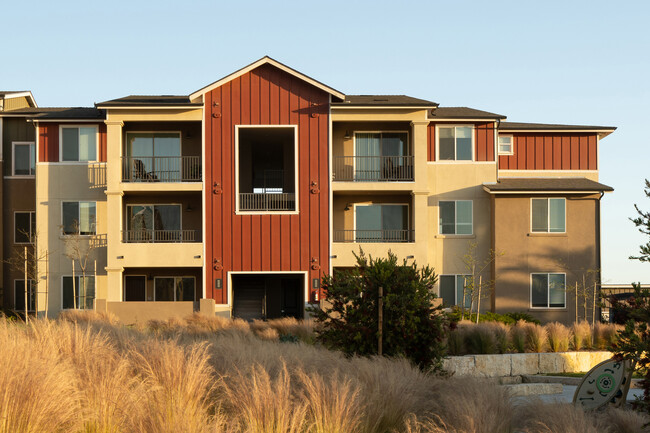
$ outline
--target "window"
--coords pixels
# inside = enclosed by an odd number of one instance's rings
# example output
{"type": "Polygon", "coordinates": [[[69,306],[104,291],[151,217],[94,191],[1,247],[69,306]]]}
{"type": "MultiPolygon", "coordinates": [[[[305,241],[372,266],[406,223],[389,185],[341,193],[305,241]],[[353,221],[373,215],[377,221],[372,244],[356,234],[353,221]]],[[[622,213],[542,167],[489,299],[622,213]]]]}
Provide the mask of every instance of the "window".
{"type": "Polygon", "coordinates": [[[80,309],[94,309],[95,289],[95,280],[94,276],[86,276],[85,278],[81,276],[62,276],[62,305],[63,309],[71,309],[75,308],[80,309]]]}
{"type": "Polygon", "coordinates": [[[293,126],[267,127],[252,127],[236,126],[237,142],[237,165],[238,211],[255,212],[297,211],[297,204],[296,186],[297,182],[297,142],[296,138],[297,128],[293,126]]]}
{"type": "Polygon", "coordinates": [[[473,126],[438,126],[438,152],[439,160],[444,161],[444,160],[473,161],[473,126]]]}
{"type": "MultiPolygon", "coordinates": [[[[460,305],[463,297],[464,289],[469,283],[470,275],[441,275],[439,278],[439,295],[442,299],[444,305],[449,306],[460,305]]],[[[471,304],[471,293],[467,292],[465,294],[465,307],[469,308],[471,304]]]]}
{"type": "Polygon", "coordinates": [[[393,181],[412,180],[413,176],[412,169],[412,159],[408,154],[408,132],[365,132],[363,133],[355,133],[354,177],[354,181],[393,181]]]}
{"type": "Polygon", "coordinates": [[[195,281],[194,277],[179,276],[173,277],[154,277],[154,301],[194,301],[195,281]]]}
{"type": "MultiPolygon", "coordinates": [[[[16,311],[25,311],[25,280],[14,280],[14,307],[16,311]]],[[[35,311],[36,307],[36,294],[35,289],[36,287],[33,280],[28,280],[28,311],[35,311]]]]}
{"type": "Polygon", "coordinates": [[[14,176],[35,176],[35,146],[33,142],[13,142],[13,149],[12,174],[14,176]]]}
{"type": "Polygon", "coordinates": [[[23,244],[31,243],[34,241],[34,237],[36,226],[36,214],[32,210],[27,212],[14,212],[14,243],[23,244]]]}
{"type": "Polygon", "coordinates": [[[151,205],[127,205],[127,235],[125,239],[126,242],[173,242],[182,240],[181,231],[181,204],[153,204],[151,205]]]}
{"type": "Polygon", "coordinates": [[[501,155],[513,155],[513,135],[504,135],[498,134],[498,153],[501,155]]]}
{"type": "Polygon", "coordinates": [[[95,161],[97,150],[97,127],[61,127],[61,161],[95,161]]]}
{"type": "Polygon", "coordinates": [[[531,276],[531,306],[534,308],[565,308],[566,304],[566,278],[565,274],[557,273],[533,273],[531,276]]]}
{"type": "Polygon", "coordinates": [[[409,226],[408,205],[404,204],[374,204],[370,205],[355,205],[355,242],[411,242],[409,226]]]}
{"type": "Polygon", "coordinates": [[[96,235],[96,202],[62,202],[62,218],[63,234],[67,235],[71,234],[90,235],[96,235]]]}
{"type": "Polygon", "coordinates": [[[470,200],[459,200],[455,201],[439,201],[439,233],[444,234],[469,235],[473,234],[473,202],[470,200]]]}
{"type": "Polygon", "coordinates": [[[131,301],[142,302],[146,301],[147,284],[145,275],[128,275],[124,277],[124,301],[128,302],[131,301]]]}
{"type": "Polygon", "coordinates": [[[180,132],[128,132],[126,136],[126,153],[128,157],[127,165],[130,169],[130,181],[149,181],[180,182],[183,178],[183,171],[189,171],[192,167],[182,167],[183,161],[181,154],[181,137],[180,132]]]}
{"type": "Polygon", "coordinates": [[[562,233],[566,232],[565,228],[566,200],[563,198],[540,198],[542,199],[531,198],[532,220],[532,232],[562,233]]]}

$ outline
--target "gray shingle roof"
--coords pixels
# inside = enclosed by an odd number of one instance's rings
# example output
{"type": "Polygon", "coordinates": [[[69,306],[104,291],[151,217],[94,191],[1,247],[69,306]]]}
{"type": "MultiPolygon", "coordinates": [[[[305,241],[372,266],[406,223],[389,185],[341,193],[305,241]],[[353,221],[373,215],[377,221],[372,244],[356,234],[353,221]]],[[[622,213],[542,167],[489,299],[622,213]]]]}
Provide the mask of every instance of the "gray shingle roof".
{"type": "Polygon", "coordinates": [[[344,106],[393,106],[416,107],[435,107],[438,105],[436,102],[415,98],[405,95],[346,95],[344,101],[331,104],[333,107],[344,106]]]}
{"type": "Polygon", "coordinates": [[[429,116],[430,119],[443,119],[447,118],[452,119],[461,119],[465,118],[470,119],[505,119],[506,116],[481,110],[465,107],[437,107],[429,116]]]}
{"type": "Polygon", "coordinates": [[[616,129],[616,127],[608,126],[599,126],[577,125],[555,124],[532,123],[516,122],[501,122],[499,126],[499,130],[581,130],[590,131],[607,130],[611,131],[616,129]]]}
{"type": "Polygon", "coordinates": [[[22,116],[29,117],[36,119],[46,119],[50,120],[57,119],[96,119],[101,120],[105,119],[105,111],[91,107],[31,107],[27,108],[22,108],[1,113],[3,116],[20,117],[22,116]]]}
{"type": "Polygon", "coordinates": [[[202,106],[202,103],[194,103],[190,101],[189,96],[177,95],[130,95],[128,96],[95,104],[96,106],[103,107],[140,106],[202,106]]]}
{"type": "Polygon", "coordinates": [[[483,185],[485,190],[491,193],[528,192],[557,192],[561,191],[576,192],[609,192],[614,191],[612,187],[581,177],[573,178],[502,178],[496,183],[484,183],[483,185]]]}

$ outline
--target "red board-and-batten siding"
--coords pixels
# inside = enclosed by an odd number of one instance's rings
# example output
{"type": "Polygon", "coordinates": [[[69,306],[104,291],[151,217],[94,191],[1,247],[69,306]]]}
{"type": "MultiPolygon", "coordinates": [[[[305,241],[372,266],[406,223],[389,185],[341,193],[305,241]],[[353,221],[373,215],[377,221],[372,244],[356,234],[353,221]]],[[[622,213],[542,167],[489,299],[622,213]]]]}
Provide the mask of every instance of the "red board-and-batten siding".
{"type": "Polygon", "coordinates": [[[329,180],[328,162],[329,94],[271,65],[263,65],[204,94],[205,113],[206,249],[206,297],[215,299],[216,303],[228,303],[227,272],[309,271],[307,283],[311,287],[311,281],[329,270],[329,180]],[[235,125],[296,125],[298,130],[298,182],[296,188],[300,213],[288,215],[261,214],[257,215],[235,215],[235,125]],[[222,289],[215,289],[216,278],[222,278],[222,289]]]}
{"type": "MultiPolygon", "coordinates": [[[[466,124],[469,126],[474,126],[475,158],[476,161],[494,161],[494,154],[495,150],[494,139],[494,122],[488,122],[486,123],[476,123],[466,124]]],[[[436,126],[443,126],[446,124],[440,123],[439,124],[431,123],[428,126],[427,143],[428,141],[428,161],[436,161],[436,150],[435,148],[436,142],[435,138],[436,126]]],[[[454,125],[466,125],[461,123],[454,123],[454,125]]]]}
{"type": "MultiPolygon", "coordinates": [[[[38,127],[38,138],[39,142],[38,157],[38,162],[59,162],[59,130],[61,125],[66,126],[68,123],[51,123],[40,123],[38,127]]],[[[107,147],[106,126],[103,122],[96,124],[84,124],[84,126],[98,126],[99,137],[98,138],[98,161],[102,162],[106,162],[107,156],[107,147]]]]}
{"type": "MultiPolygon", "coordinates": [[[[578,133],[528,133],[512,132],[514,142],[513,155],[499,155],[499,168],[503,170],[598,170],[597,151],[598,142],[596,134],[578,133]]],[[[509,134],[506,130],[501,134],[509,134]]]]}

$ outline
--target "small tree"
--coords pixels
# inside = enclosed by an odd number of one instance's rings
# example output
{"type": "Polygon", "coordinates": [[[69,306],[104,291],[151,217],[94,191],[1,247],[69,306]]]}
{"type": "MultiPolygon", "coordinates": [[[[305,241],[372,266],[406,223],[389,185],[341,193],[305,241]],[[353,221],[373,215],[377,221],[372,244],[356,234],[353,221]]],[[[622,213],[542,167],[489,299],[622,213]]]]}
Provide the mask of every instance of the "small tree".
{"type": "Polygon", "coordinates": [[[469,241],[466,252],[463,256],[462,260],[468,276],[465,280],[461,305],[461,318],[464,318],[465,298],[470,300],[469,314],[470,318],[475,305],[476,313],[476,322],[479,322],[481,300],[489,298],[492,294],[494,290],[496,279],[487,278],[488,271],[498,256],[502,256],[505,253],[498,253],[492,249],[489,250],[487,257],[481,260],[477,253],[478,243],[469,241]]]}
{"type": "Polygon", "coordinates": [[[418,268],[415,262],[410,264],[406,260],[400,265],[396,256],[389,250],[387,258],[373,258],[364,254],[362,250],[356,256],[357,264],[353,269],[342,271],[334,270],[334,276],[323,276],[323,287],[326,293],[326,304],[322,309],[314,308],[310,311],[315,315],[317,340],[329,348],[341,351],[347,355],[371,356],[378,353],[379,315],[379,292],[381,287],[383,291],[383,324],[382,328],[383,354],[387,356],[404,356],[422,368],[440,369],[444,348],[444,340],[448,331],[448,323],[439,306],[434,306],[434,288],[437,278],[431,267],[418,268]]]}
{"type": "Polygon", "coordinates": [[[98,241],[95,237],[81,234],[78,222],[75,220],[72,225],[70,232],[65,233],[65,250],[64,255],[72,261],[73,295],[73,308],[85,309],[88,286],[88,279],[87,275],[90,270],[90,264],[94,262],[94,251],[98,246],[98,241]],[[75,264],[76,262],[81,273],[80,282],[82,286],[81,288],[76,287],[75,264]],[[80,305],[77,305],[77,293],[80,293],[79,300],[80,305]]]}

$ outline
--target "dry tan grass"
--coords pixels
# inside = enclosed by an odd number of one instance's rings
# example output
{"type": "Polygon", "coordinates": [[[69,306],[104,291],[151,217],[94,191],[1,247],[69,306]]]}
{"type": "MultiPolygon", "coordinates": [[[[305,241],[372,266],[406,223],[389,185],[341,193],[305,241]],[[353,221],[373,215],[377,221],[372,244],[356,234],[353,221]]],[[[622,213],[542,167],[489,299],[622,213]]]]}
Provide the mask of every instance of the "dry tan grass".
{"type": "Polygon", "coordinates": [[[104,433],[157,432],[227,433],[272,432],[318,433],[322,432],[379,433],[390,432],[455,433],[583,431],[608,425],[618,432],[638,431],[645,418],[627,412],[613,411],[594,417],[563,408],[527,405],[521,409],[526,416],[513,416],[514,410],[506,390],[493,383],[472,379],[448,379],[423,373],[405,360],[381,358],[346,358],[339,353],[304,343],[279,343],[277,335],[294,335],[310,326],[289,321],[251,326],[245,322],[195,316],[186,319],[151,323],[151,327],[129,328],[113,324],[110,318],[84,313],[53,321],[34,320],[29,326],[0,319],[0,432],[100,432],[104,433]],[[274,334],[274,339],[263,339],[263,333],[274,334]]]}
{"type": "Polygon", "coordinates": [[[569,346],[571,337],[571,331],[564,325],[560,323],[556,322],[552,322],[545,325],[546,330],[548,335],[548,345],[551,352],[565,352],[569,350],[569,346]]]}
{"type": "Polygon", "coordinates": [[[582,322],[577,322],[572,325],[572,346],[573,350],[580,350],[584,348],[589,349],[591,348],[591,327],[588,322],[584,321],[580,321],[582,322]]]}

